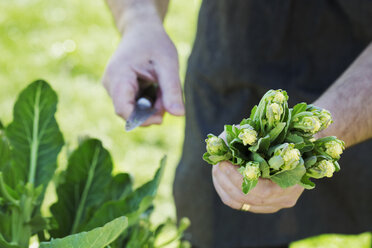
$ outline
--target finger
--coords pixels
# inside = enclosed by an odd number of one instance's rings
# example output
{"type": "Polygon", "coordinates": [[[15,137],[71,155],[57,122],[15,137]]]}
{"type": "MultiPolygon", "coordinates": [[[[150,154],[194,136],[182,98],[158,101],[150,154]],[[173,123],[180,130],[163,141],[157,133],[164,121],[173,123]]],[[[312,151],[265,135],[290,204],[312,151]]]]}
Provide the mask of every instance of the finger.
{"type": "Polygon", "coordinates": [[[304,189],[302,186],[298,185],[295,185],[289,188],[288,187],[288,192],[287,192],[280,197],[279,196],[275,205],[281,208],[290,208],[295,206],[304,189]]]}
{"type": "Polygon", "coordinates": [[[253,204],[259,206],[271,206],[280,208],[293,206],[293,198],[297,199],[298,194],[293,192],[292,193],[293,189],[289,190],[286,192],[282,189],[276,189],[277,185],[266,179],[260,179],[259,182],[255,188],[251,190],[248,194],[243,194],[241,186],[242,180],[242,176],[237,172],[235,166],[227,162],[222,162],[213,168],[214,175],[228,194],[236,201],[242,203],[246,203],[253,204]]]}
{"type": "Polygon", "coordinates": [[[158,125],[162,124],[163,120],[163,116],[159,115],[154,115],[150,117],[145,121],[145,122],[140,125],[140,126],[145,127],[152,125],[158,125]]]}
{"type": "Polygon", "coordinates": [[[143,64],[139,64],[135,66],[131,66],[131,68],[136,74],[139,78],[149,82],[156,82],[157,80],[157,79],[153,63],[150,59],[148,62],[143,64]]]}
{"type": "Polygon", "coordinates": [[[228,193],[224,190],[216,179],[217,178],[213,177],[213,183],[216,190],[223,203],[228,206],[234,209],[235,209],[239,210],[242,206],[242,204],[232,199],[228,193]]]}
{"type": "MultiPolygon", "coordinates": [[[[224,188],[215,180],[214,181],[215,188],[217,192],[224,204],[232,208],[239,210],[241,210],[243,206],[243,204],[247,204],[247,202],[243,203],[236,200],[232,197],[231,197],[230,193],[226,192],[224,188]]],[[[275,206],[257,206],[251,203],[250,205],[249,203],[249,210],[246,210],[253,213],[263,213],[261,214],[268,213],[274,213],[280,210],[282,208],[275,206]]]]}
{"type": "Polygon", "coordinates": [[[280,188],[280,187],[271,181],[267,179],[263,180],[260,179],[256,187],[249,192],[247,196],[255,194],[256,201],[256,205],[261,206],[270,206],[275,207],[280,209],[283,208],[289,208],[294,206],[302,193],[304,189],[302,186],[296,185],[290,187],[285,189],[280,188]]]}
{"type": "Polygon", "coordinates": [[[228,177],[231,182],[236,186],[234,187],[241,188],[243,181],[243,176],[237,171],[238,167],[239,166],[234,165],[229,162],[225,161],[223,161],[218,164],[217,165],[219,170],[228,177]]]}
{"type": "Polygon", "coordinates": [[[247,203],[250,205],[264,204],[263,203],[262,201],[256,201],[260,199],[246,195],[245,195],[242,191],[241,185],[237,186],[233,183],[232,183],[227,175],[219,169],[219,164],[213,166],[212,172],[213,174],[213,178],[230,198],[235,201],[242,205],[245,203],[247,203]]]}
{"type": "Polygon", "coordinates": [[[157,111],[156,113],[151,116],[150,117],[150,118],[145,121],[141,126],[147,126],[153,124],[158,124],[158,125],[162,123],[164,114],[165,113],[165,109],[163,105],[163,101],[161,91],[158,91],[157,97],[155,102],[154,107],[157,111]]]}
{"type": "Polygon", "coordinates": [[[110,83],[109,91],[110,95],[111,95],[116,114],[127,120],[134,108],[135,102],[135,97],[138,90],[139,89],[137,81],[137,77],[135,73],[127,70],[125,74],[123,69],[121,72],[105,80],[110,80],[109,85],[110,83]]]}
{"type": "Polygon", "coordinates": [[[283,196],[280,198],[270,198],[264,199],[250,195],[245,195],[241,190],[241,188],[237,189],[229,180],[224,173],[221,173],[218,169],[217,164],[213,168],[213,182],[218,193],[224,203],[229,206],[236,209],[241,209],[244,203],[250,205],[249,211],[255,213],[274,213],[278,211],[283,208],[287,208],[292,207],[295,205],[297,197],[296,196],[294,201],[293,198],[288,196],[283,196]]]}
{"type": "Polygon", "coordinates": [[[253,213],[257,213],[264,214],[274,213],[280,210],[282,208],[280,208],[273,206],[259,206],[251,205],[248,211],[253,213]]]}
{"type": "Polygon", "coordinates": [[[162,63],[156,65],[158,81],[163,97],[163,103],[165,108],[170,114],[179,116],[184,115],[184,107],[182,93],[178,69],[178,65],[174,65],[162,63]]]}
{"type": "MultiPolygon", "coordinates": [[[[254,188],[244,197],[249,198],[262,199],[259,201],[265,201],[265,199],[275,198],[283,194],[285,191],[276,184],[270,180],[266,179],[260,178],[255,188],[254,188]]],[[[241,187],[243,181],[243,177],[238,171],[238,166],[233,165],[230,163],[225,161],[220,163],[221,164],[220,168],[227,176],[232,183],[237,187],[241,187]]],[[[256,204],[262,205],[263,203],[256,202],[256,204]]]]}

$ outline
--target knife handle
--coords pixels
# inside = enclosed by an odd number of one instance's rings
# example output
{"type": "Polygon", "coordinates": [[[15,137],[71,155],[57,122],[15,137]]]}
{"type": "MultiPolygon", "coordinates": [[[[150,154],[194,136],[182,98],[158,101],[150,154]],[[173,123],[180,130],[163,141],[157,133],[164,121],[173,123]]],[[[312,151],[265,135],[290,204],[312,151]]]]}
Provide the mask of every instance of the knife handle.
{"type": "Polygon", "coordinates": [[[140,100],[141,98],[145,98],[151,102],[151,105],[152,107],[155,102],[157,97],[158,86],[155,82],[151,82],[145,81],[138,79],[140,85],[140,89],[138,95],[136,99],[136,101],[140,100]]]}

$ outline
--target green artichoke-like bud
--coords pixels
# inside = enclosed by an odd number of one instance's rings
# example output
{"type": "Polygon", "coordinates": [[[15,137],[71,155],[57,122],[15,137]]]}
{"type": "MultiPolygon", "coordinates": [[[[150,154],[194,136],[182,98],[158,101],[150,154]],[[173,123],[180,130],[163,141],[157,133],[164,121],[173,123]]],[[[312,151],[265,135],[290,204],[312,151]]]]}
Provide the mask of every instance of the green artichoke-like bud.
{"type": "Polygon", "coordinates": [[[242,174],[244,178],[250,181],[258,179],[261,174],[260,168],[259,167],[259,163],[257,162],[251,161],[247,163],[246,166],[243,166],[238,169],[241,174],[242,174]]]}
{"type": "Polygon", "coordinates": [[[238,136],[238,138],[242,140],[242,141],[245,146],[248,145],[252,145],[257,141],[257,137],[258,133],[255,131],[253,127],[247,124],[245,128],[242,128],[238,136]]]}
{"type": "Polygon", "coordinates": [[[315,115],[320,120],[321,126],[319,131],[321,131],[325,129],[333,122],[332,118],[331,113],[327,110],[317,107],[313,105],[308,105],[308,107],[307,111],[309,111],[315,115]]]}
{"type": "Polygon", "coordinates": [[[269,124],[273,125],[274,124],[280,121],[281,117],[283,113],[283,107],[277,103],[272,103],[267,106],[266,114],[266,118],[268,119],[269,124]]]}
{"type": "Polygon", "coordinates": [[[341,154],[342,154],[344,149],[345,149],[344,142],[340,140],[337,139],[332,141],[327,142],[324,144],[325,148],[325,152],[334,159],[339,159],[341,154]]]}
{"type": "Polygon", "coordinates": [[[318,117],[314,115],[310,116],[303,116],[293,119],[294,123],[293,127],[297,129],[301,130],[306,133],[314,134],[321,130],[321,123],[318,117]]]}
{"type": "Polygon", "coordinates": [[[323,109],[319,114],[317,114],[318,117],[321,123],[321,129],[319,130],[323,130],[325,129],[333,122],[332,117],[329,111],[323,109]]]}
{"type": "Polygon", "coordinates": [[[208,153],[212,155],[221,155],[227,152],[228,150],[228,148],[225,143],[223,139],[221,138],[210,134],[206,140],[205,139],[206,144],[206,148],[208,153]]]}
{"type": "Polygon", "coordinates": [[[281,154],[284,161],[284,165],[282,167],[283,170],[289,170],[293,169],[298,165],[301,158],[301,154],[299,150],[295,148],[294,149],[294,144],[288,144],[288,145],[286,148],[282,150],[281,154]]]}
{"type": "Polygon", "coordinates": [[[325,177],[332,177],[334,172],[335,172],[335,166],[332,161],[325,159],[323,159],[315,164],[314,167],[310,168],[307,173],[310,176],[319,179],[325,177]]]}
{"type": "Polygon", "coordinates": [[[214,134],[209,134],[207,139],[205,140],[206,142],[206,146],[207,152],[203,154],[203,159],[210,164],[214,165],[222,161],[227,161],[232,158],[232,155],[228,148],[223,139],[213,135],[214,134]]]}
{"type": "Polygon", "coordinates": [[[288,96],[285,96],[281,90],[277,90],[275,93],[275,94],[272,101],[276,103],[282,104],[283,103],[288,100],[288,96]]]}
{"type": "Polygon", "coordinates": [[[287,92],[282,90],[269,90],[261,99],[258,105],[252,111],[251,115],[251,119],[258,124],[259,128],[258,132],[261,135],[268,132],[273,129],[278,122],[285,122],[285,119],[288,114],[289,110],[287,101],[288,97],[287,92]]]}
{"type": "Polygon", "coordinates": [[[281,104],[285,103],[288,99],[288,97],[287,92],[280,89],[276,90],[270,90],[264,95],[262,99],[267,102],[272,102],[276,103],[281,104]]]}
{"type": "Polygon", "coordinates": [[[301,159],[301,154],[299,150],[295,148],[293,143],[284,143],[276,148],[274,151],[273,157],[268,161],[271,168],[272,168],[276,170],[282,169],[280,170],[291,170],[297,167],[298,163],[299,165],[302,160],[301,159]]]}
{"type": "Polygon", "coordinates": [[[329,156],[333,159],[336,160],[340,159],[340,156],[345,148],[345,143],[341,140],[338,139],[334,136],[327,136],[329,137],[324,137],[319,139],[314,142],[315,146],[314,149],[318,155],[329,156]]]}

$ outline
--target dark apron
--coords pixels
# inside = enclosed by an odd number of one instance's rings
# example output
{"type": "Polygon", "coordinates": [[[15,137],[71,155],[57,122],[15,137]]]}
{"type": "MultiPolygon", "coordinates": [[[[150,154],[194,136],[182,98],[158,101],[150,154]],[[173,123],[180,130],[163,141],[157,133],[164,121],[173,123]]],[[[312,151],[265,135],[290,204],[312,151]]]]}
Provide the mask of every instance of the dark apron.
{"type": "Polygon", "coordinates": [[[331,178],[319,180],[314,190],[305,190],[295,207],[282,210],[274,214],[254,214],[234,210],[224,205],[216,193],[212,183],[211,168],[201,158],[205,150],[204,140],[208,133],[218,134],[223,131],[223,125],[237,123],[244,117],[248,116],[250,110],[267,90],[281,88],[288,91],[290,107],[300,101],[313,102],[336,80],[372,40],[372,1],[344,0],[335,1],[317,0],[298,1],[282,0],[204,0],[200,11],[197,34],[194,46],[189,62],[185,85],[186,107],[186,125],[183,155],[177,169],[174,185],[174,193],[178,217],[186,216],[190,218],[192,224],[186,236],[196,247],[231,248],[235,247],[266,246],[287,244],[292,241],[323,233],[359,233],[372,230],[372,164],[371,160],[372,142],[368,141],[348,149],[344,153],[340,162],[342,169],[331,178]]]}

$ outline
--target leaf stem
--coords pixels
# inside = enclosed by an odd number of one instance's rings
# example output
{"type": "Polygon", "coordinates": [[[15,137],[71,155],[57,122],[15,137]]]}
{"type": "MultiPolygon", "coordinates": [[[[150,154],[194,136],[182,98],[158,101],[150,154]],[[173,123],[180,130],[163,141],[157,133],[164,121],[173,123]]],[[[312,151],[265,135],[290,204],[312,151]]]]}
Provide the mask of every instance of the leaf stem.
{"type": "Polygon", "coordinates": [[[40,108],[39,110],[40,98],[41,90],[40,86],[39,86],[36,91],[35,95],[34,112],[33,128],[32,137],[31,149],[30,160],[30,168],[28,182],[32,184],[34,184],[37,164],[37,156],[39,143],[38,138],[39,121],[40,115],[40,108]]]}
{"type": "Polygon", "coordinates": [[[12,243],[16,244],[20,247],[29,247],[29,241],[32,235],[31,227],[28,223],[31,219],[32,212],[34,208],[33,207],[33,189],[28,188],[24,194],[22,195],[19,203],[19,207],[11,207],[11,217],[12,239],[12,243]]]}
{"type": "Polygon", "coordinates": [[[93,157],[91,164],[91,166],[89,169],[88,176],[81,198],[76,214],[72,228],[71,233],[72,234],[76,233],[82,217],[83,211],[85,207],[86,199],[88,195],[89,190],[93,180],[95,169],[95,168],[97,164],[99,152],[99,148],[96,148],[93,157]]]}

